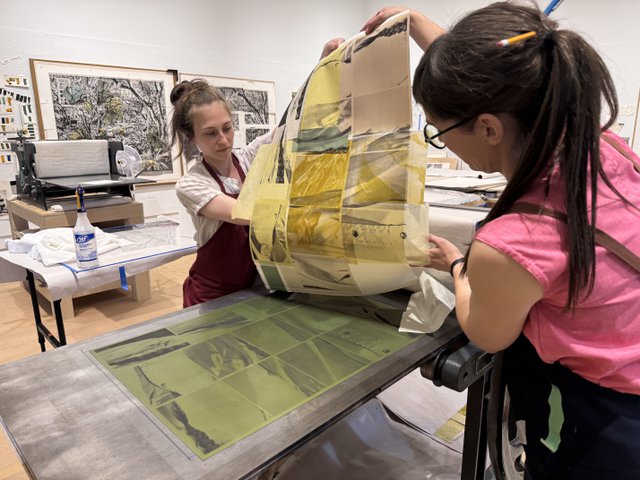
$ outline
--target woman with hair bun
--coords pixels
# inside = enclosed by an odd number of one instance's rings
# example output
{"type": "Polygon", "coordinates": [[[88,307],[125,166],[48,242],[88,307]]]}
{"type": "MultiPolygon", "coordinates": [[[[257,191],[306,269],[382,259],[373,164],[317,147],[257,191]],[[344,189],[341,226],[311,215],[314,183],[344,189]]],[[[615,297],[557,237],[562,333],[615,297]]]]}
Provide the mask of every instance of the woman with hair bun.
{"type": "Polygon", "coordinates": [[[260,145],[270,142],[272,133],[268,133],[257,138],[247,146],[239,149],[233,149],[234,131],[229,107],[220,91],[203,80],[198,79],[178,83],[171,92],[171,101],[174,107],[172,122],[173,143],[178,143],[180,154],[190,144],[194,144],[202,154],[186,175],[180,178],[176,185],[176,191],[178,198],[191,217],[196,230],[195,237],[198,247],[196,259],[183,286],[183,304],[184,308],[250,287],[254,281],[256,272],[249,249],[248,226],[231,218],[232,209],[248,170],[260,145]]]}
{"type": "MultiPolygon", "coordinates": [[[[194,144],[201,153],[196,163],[176,184],[177,197],[190,215],[196,230],[195,237],[198,247],[196,259],[183,286],[183,306],[187,307],[250,287],[254,282],[256,270],[250,253],[247,222],[231,219],[231,213],[249,168],[261,144],[271,142],[272,132],[262,135],[243,148],[233,149],[234,131],[229,107],[220,91],[203,80],[196,79],[192,81],[182,81],[173,88],[170,98],[174,108],[172,120],[172,142],[179,145],[180,154],[190,145],[194,144]]],[[[344,40],[332,39],[324,45],[321,58],[333,51],[344,40]]]]}
{"type": "MultiPolygon", "coordinates": [[[[431,266],[450,273],[454,277],[457,319],[471,341],[489,352],[504,351],[504,373],[515,418],[522,421],[526,455],[525,474],[526,479],[640,479],[640,158],[617,136],[608,130],[617,116],[617,99],[613,81],[601,57],[578,33],[560,28],[533,3],[498,2],[469,13],[447,32],[416,11],[410,14],[411,34],[425,52],[415,72],[413,94],[426,113],[425,141],[439,148],[446,146],[476,170],[503,173],[509,183],[481,225],[465,256],[446,239],[431,235],[431,266]],[[600,113],[609,115],[603,126],[600,113]]],[[[367,33],[402,8],[388,6],[364,24],[367,33]]]]}

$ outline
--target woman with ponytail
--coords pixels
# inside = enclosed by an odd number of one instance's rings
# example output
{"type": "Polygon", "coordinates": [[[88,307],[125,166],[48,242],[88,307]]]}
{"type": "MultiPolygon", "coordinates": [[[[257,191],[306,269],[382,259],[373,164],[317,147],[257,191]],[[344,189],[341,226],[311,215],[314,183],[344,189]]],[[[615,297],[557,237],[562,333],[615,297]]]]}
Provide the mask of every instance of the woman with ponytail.
{"type": "MultiPolygon", "coordinates": [[[[640,478],[640,172],[640,160],[619,137],[608,130],[617,116],[617,99],[612,79],[599,54],[578,34],[561,28],[531,3],[499,2],[468,14],[446,32],[418,12],[410,12],[412,36],[426,52],[415,72],[413,94],[425,111],[430,128],[425,130],[426,142],[444,144],[476,170],[504,173],[509,183],[484,221],[465,255],[446,239],[431,235],[431,266],[452,273],[456,292],[456,313],[462,329],[472,341],[489,352],[504,351],[505,377],[516,419],[522,421],[526,455],[525,478],[627,479],[640,478]]],[[[383,8],[364,26],[367,32],[401,8],[383,8]]]]}

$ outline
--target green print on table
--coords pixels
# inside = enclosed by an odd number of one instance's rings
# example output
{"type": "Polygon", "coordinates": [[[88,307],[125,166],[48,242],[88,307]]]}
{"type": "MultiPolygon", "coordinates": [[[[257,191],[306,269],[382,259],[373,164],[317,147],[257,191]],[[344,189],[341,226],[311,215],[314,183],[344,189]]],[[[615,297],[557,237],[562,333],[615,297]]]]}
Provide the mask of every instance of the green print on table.
{"type": "Polygon", "coordinates": [[[387,305],[361,298],[336,300],[336,309],[329,310],[314,306],[322,297],[299,295],[296,302],[276,297],[258,297],[208,313],[196,318],[90,352],[114,377],[172,431],[200,458],[204,459],[238,441],[378,361],[415,341],[419,336],[398,332],[395,326],[384,323],[385,319],[399,317],[401,310],[394,310],[387,305]]]}

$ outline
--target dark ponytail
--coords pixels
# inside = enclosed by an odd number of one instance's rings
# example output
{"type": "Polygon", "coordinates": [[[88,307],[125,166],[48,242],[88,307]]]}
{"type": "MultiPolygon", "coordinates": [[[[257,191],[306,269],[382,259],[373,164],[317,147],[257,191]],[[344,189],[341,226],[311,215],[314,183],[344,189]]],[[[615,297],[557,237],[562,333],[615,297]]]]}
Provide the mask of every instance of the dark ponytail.
{"type": "Polygon", "coordinates": [[[172,145],[179,144],[178,158],[185,151],[189,151],[191,146],[191,140],[194,134],[193,127],[193,123],[191,117],[192,109],[218,101],[223,103],[227,111],[230,112],[229,106],[221,92],[216,88],[205,81],[200,79],[195,79],[191,81],[183,81],[174,86],[170,95],[170,100],[174,108],[173,110],[171,126],[172,128],[172,145]]]}
{"type": "Polygon", "coordinates": [[[568,217],[569,291],[566,308],[575,308],[580,292],[586,287],[588,293],[592,290],[595,278],[595,255],[594,228],[596,217],[597,171],[611,189],[615,191],[601,168],[599,151],[600,133],[612,124],[617,115],[617,99],[612,79],[601,58],[583,38],[568,30],[557,30],[557,24],[544,15],[535,5],[521,5],[509,2],[499,2],[473,12],[462,19],[447,33],[436,39],[425,53],[415,73],[413,90],[416,100],[430,113],[442,119],[459,119],[483,113],[509,113],[516,119],[521,135],[522,153],[512,177],[497,202],[483,222],[485,224],[506,213],[535,180],[544,176],[557,161],[564,181],[564,201],[568,217]],[[505,48],[497,48],[496,42],[529,31],[537,32],[534,38],[505,48]],[[610,117],[604,126],[600,126],[602,99],[607,104],[610,117]],[[591,215],[589,219],[587,205],[587,181],[591,189],[591,215]]]}

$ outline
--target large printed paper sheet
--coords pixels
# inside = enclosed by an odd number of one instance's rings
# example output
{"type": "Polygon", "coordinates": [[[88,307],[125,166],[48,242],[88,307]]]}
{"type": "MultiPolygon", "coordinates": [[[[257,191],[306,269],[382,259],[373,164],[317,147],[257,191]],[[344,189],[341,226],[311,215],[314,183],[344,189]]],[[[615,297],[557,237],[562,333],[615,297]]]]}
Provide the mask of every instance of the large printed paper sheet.
{"type": "Polygon", "coordinates": [[[330,305],[320,297],[301,294],[292,301],[271,297],[259,297],[213,311],[196,318],[90,352],[122,385],[192,450],[201,460],[213,455],[372,365],[417,340],[420,336],[398,332],[392,324],[398,324],[402,311],[397,306],[366,298],[343,299],[330,305]]]}
{"type": "Polygon", "coordinates": [[[368,36],[361,34],[344,43],[334,52],[321,60],[289,106],[285,123],[277,129],[273,143],[262,147],[247,178],[234,212],[234,217],[249,219],[252,256],[266,285],[272,289],[338,295],[362,295],[382,293],[415,284],[417,276],[412,267],[428,264],[426,239],[428,232],[427,212],[423,200],[427,156],[423,145],[410,131],[412,117],[409,64],[409,23],[408,12],[390,19],[368,36]]]}

